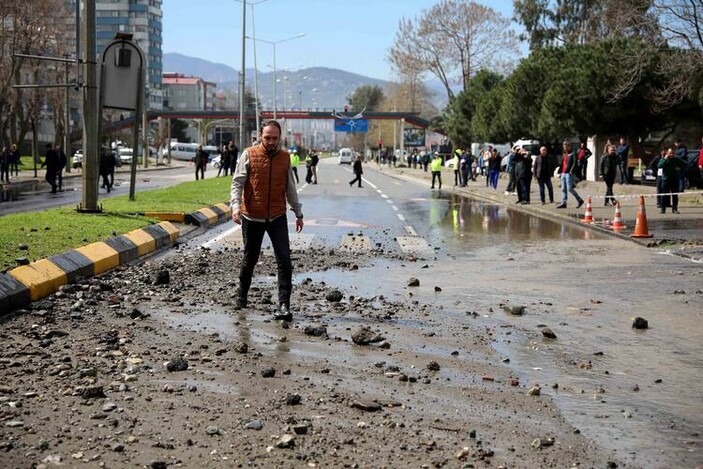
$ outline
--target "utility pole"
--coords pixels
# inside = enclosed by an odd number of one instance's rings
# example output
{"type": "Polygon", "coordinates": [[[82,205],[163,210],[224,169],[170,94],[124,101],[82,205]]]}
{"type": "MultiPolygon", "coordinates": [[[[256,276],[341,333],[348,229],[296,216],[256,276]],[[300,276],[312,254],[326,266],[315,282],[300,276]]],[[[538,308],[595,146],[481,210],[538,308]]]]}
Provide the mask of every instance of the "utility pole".
{"type": "Polygon", "coordinates": [[[79,212],[100,212],[101,210],[98,206],[98,184],[99,144],[98,125],[100,117],[98,106],[97,81],[96,27],[96,2],[86,1],[83,5],[83,32],[85,76],[83,124],[83,144],[84,156],[82,177],[83,181],[83,196],[79,212]]]}
{"type": "MultiPolygon", "coordinates": [[[[64,129],[64,151],[67,159],[66,172],[70,174],[71,170],[70,138],[70,88],[66,86],[65,93],[65,113],[64,120],[65,118],[64,129]]],[[[65,81],[67,85],[69,82],[69,62],[65,62],[65,81]]]]}
{"type": "Polygon", "coordinates": [[[242,1],[242,35],[241,39],[242,43],[241,72],[241,77],[239,99],[240,97],[239,116],[239,139],[240,143],[239,148],[241,153],[248,145],[245,138],[244,123],[244,113],[245,105],[244,107],[245,93],[245,55],[246,33],[246,1],[242,1]]]}

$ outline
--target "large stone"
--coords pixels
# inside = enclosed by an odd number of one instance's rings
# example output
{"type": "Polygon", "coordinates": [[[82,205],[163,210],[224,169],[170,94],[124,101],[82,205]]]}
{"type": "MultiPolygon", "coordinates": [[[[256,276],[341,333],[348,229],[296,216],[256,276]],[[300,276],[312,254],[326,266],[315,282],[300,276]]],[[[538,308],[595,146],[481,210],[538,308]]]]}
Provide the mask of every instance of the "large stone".
{"type": "Polygon", "coordinates": [[[641,317],[635,317],[632,324],[632,328],[639,329],[648,329],[648,321],[645,319],[641,317]]]}
{"type": "Polygon", "coordinates": [[[353,342],[358,345],[367,345],[373,343],[384,341],[384,337],[368,328],[369,327],[361,326],[354,331],[353,330],[351,337],[353,342]]]}

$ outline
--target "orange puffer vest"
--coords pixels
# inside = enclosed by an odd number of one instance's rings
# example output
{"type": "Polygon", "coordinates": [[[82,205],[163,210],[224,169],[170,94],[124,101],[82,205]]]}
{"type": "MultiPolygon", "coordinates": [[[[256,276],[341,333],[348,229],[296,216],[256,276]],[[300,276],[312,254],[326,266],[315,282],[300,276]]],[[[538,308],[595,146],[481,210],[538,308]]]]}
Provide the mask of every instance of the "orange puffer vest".
{"type": "Polygon", "coordinates": [[[241,210],[244,215],[250,218],[269,220],[286,213],[286,191],[290,166],[290,157],[286,151],[280,150],[272,157],[268,156],[263,145],[257,145],[247,150],[249,158],[248,176],[244,185],[241,210]]]}

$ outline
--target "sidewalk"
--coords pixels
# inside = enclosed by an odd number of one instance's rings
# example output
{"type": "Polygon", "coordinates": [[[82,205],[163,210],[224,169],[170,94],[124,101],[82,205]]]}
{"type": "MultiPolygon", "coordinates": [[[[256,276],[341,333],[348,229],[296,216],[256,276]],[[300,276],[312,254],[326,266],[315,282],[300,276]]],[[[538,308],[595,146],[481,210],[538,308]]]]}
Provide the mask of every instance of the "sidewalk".
{"type": "MultiPolygon", "coordinates": [[[[12,172],[10,180],[10,184],[20,184],[28,182],[43,181],[46,173],[46,168],[42,168],[38,166],[36,176],[33,168],[21,170],[17,177],[12,172]]],[[[164,164],[158,165],[154,162],[149,162],[149,167],[145,168],[141,165],[137,167],[137,173],[185,167],[189,163],[177,160],[173,160],[171,165],[164,164]]],[[[64,179],[82,177],[83,172],[81,168],[72,169],[71,167],[70,172],[64,169],[63,176],[64,179]]],[[[129,174],[131,170],[130,165],[124,165],[115,169],[115,174],[129,174]]]]}
{"type": "MultiPolygon", "coordinates": [[[[686,241],[703,246],[703,229],[697,228],[698,224],[703,224],[703,193],[699,190],[693,190],[679,196],[679,214],[672,214],[670,207],[664,215],[656,206],[656,186],[631,184],[625,185],[615,184],[614,189],[615,198],[620,202],[622,215],[628,228],[619,235],[602,226],[604,220],[612,222],[614,215],[614,207],[604,207],[605,193],[605,183],[601,181],[581,181],[575,189],[584,200],[591,197],[594,225],[583,225],[618,236],[628,238],[635,225],[639,204],[640,195],[644,196],[647,219],[650,224],[650,232],[652,224],[677,226],[690,225],[694,234],[688,226],[685,231],[686,236],[675,239],[668,235],[667,241],[676,242],[686,241]]],[[[442,174],[442,191],[451,192],[489,201],[508,206],[512,209],[573,223],[579,223],[584,217],[586,206],[576,209],[577,203],[571,194],[568,195],[567,209],[556,209],[562,197],[559,177],[551,178],[554,189],[554,203],[550,204],[546,193],[547,205],[541,205],[538,183],[532,179],[529,205],[516,204],[517,196],[504,194],[509,179],[505,173],[501,173],[497,192],[486,186],[486,179],[479,176],[476,181],[472,181],[464,188],[454,185],[454,170],[444,168],[442,174]]],[[[431,172],[413,168],[380,166],[373,162],[366,165],[368,169],[426,183],[429,192],[431,183],[431,172]]],[[[652,239],[644,239],[645,244],[652,243],[652,239]]],[[[658,237],[655,232],[655,239],[663,239],[658,237]]]]}

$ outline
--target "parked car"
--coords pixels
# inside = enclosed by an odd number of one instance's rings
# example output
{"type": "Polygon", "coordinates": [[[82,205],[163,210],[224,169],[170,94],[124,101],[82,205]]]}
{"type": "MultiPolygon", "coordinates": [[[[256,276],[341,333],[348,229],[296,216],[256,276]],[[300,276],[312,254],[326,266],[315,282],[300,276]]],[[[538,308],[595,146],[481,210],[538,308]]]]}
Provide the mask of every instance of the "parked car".
{"type": "Polygon", "coordinates": [[[123,164],[131,164],[133,156],[133,149],[131,148],[122,147],[117,149],[117,154],[119,162],[120,160],[120,165],[123,164]]]}
{"type": "Polygon", "coordinates": [[[83,156],[83,150],[79,148],[74,154],[72,158],[72,167],[73,169],[82,168],[83,156]]]}
{"type": "Polygon", "coordinates": [[[221,165],[221,155],[218,154],[218,155],[213,158],[212,158],[211,162],[214,168],[215,168],[219,169],[221,165]]]}

